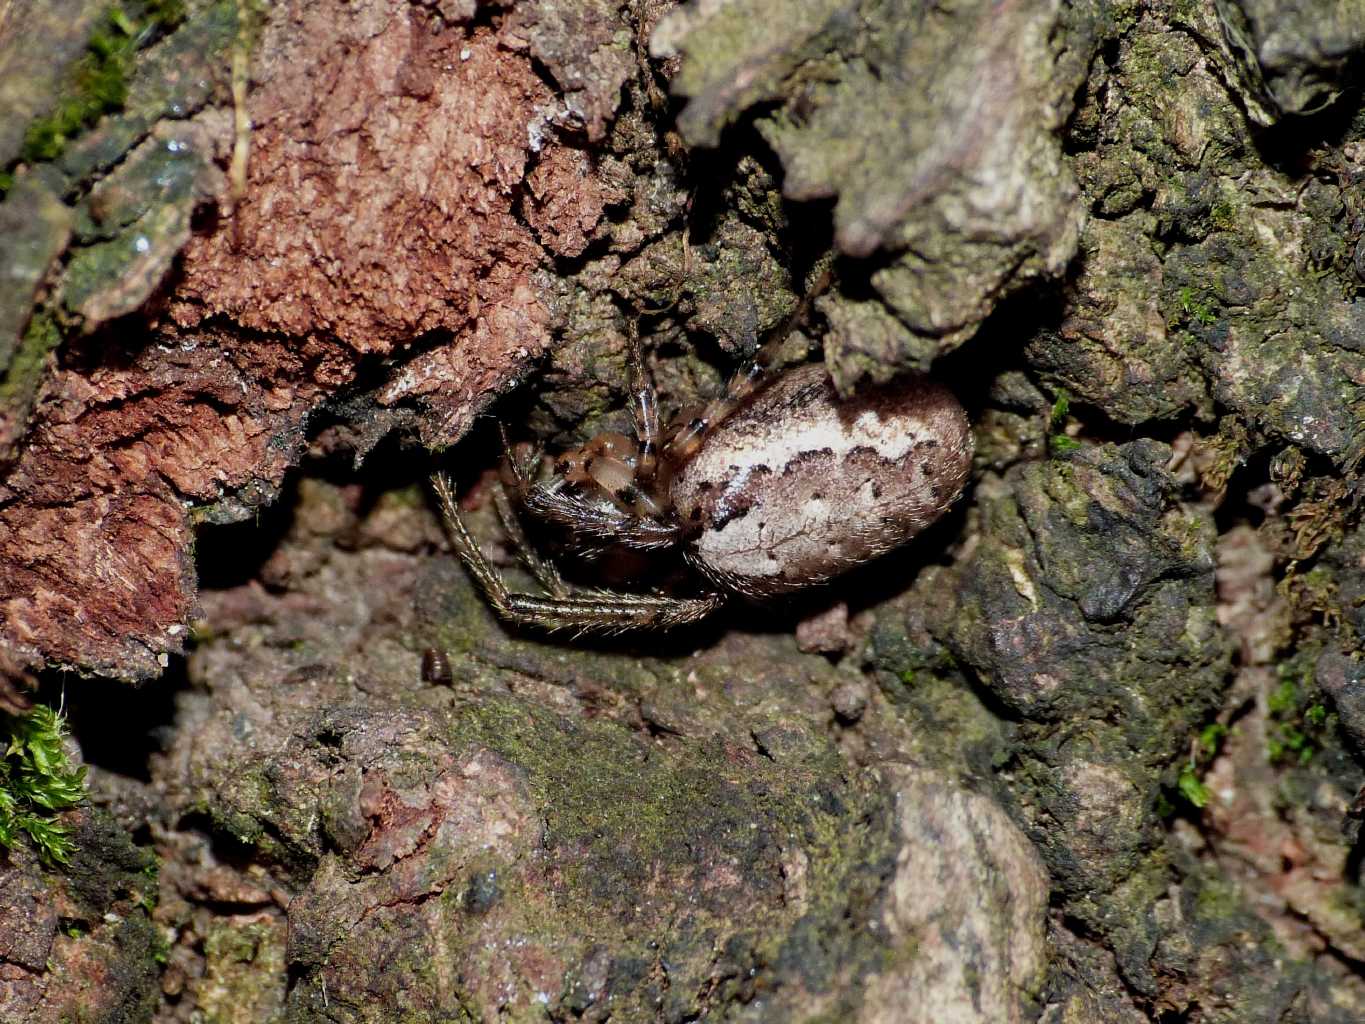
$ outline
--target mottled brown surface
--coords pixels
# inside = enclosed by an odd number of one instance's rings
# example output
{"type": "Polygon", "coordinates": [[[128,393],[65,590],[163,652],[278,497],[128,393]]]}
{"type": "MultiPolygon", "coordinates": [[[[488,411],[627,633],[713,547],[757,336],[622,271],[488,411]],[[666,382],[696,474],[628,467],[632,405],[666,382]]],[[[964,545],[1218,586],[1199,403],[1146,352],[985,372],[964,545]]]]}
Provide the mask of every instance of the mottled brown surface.
{"type": "MultiPolygon", "coordinates": [[[[851,709],[847,672],[795,652],[790,637],[736,633],[693,649],[682,643],[660,657],[607,649],[568,659],[562,647],[504,633],[449,555],[396,550],[385,524],[407,523],[398,536],[432,536],[436,520],[423,506],[360,502],[352,491],[306,480],[294,520],[269,564],[270,592],[256,580],[203,597],[216,631],[192,656],[173,743],[151,762],[152,782],[177,824],[155,835],[165,865],[156,919],[172,941],[157,1020],[166,1024],[219,1008],[227,1020],[329,1021],[341,1005],[358,1021],[391,1024],[396,1006],[432,1019],[639,1021],[718,1018],[733,1004],[753,1005],[752,1022],[825,1019],[909,1024],[1026,1019],[1042,960],[1046,878],[1030,845],[995,803],[944,774],[886,762],[896,740],[872,757],[880,773],[856,771],[831,748],[832,709],[851,709]],[[420,679],[418,646],[448,650],[453,678],[436,686],[420,679]],[[193,809],[207,806],[223,842],[203,842],[193,809]]],[[[872,732],[894,725],[890,706],[875,690],[859,702],[872,732]]],[[[470,517],[481,536],[496,527],[487,504],[470,517]]]]}
{"type": "MultiPolygon", "coordinates": [[[[495,395],[519,377],[547,343],[546,310],[530,275],[545,257],[532,231],[515,212],[522,182],[536,158],[534,225],[558,252],[575,253],[602,214],[581,151],[560,149],[541,123],[554,98],[534,72],[523,40],[514,53],[490,27],[433,29],[429,10],[377,1],[273,7],[260,39],[247,108],[254,125],[245,195],[219,198],[219,218],[190,240],[172,284],[168,312],[145,333],[115,325],[97,338],[68,350],[38,396],[19,459],[0,487],[0,616],[0,640],[12,644],[23,661],[71,666],[127,678],[154,676],[181,646],[195,597],[190,509],[212,504],[216,518],[240,518],[271,499],[302,450],[304,424],[322,401],[357,382],[363,359],[380,355],[396,361],[368,379],[373,402],[406,412],[432,446],[454,442],[495,395]],[[422,354],[409,359],[409,345],[425,339],[422,354]]],[[[206,115],[202,123],[223,158],[231,148],[230,119],[206,115]]]]}
{"type": "MultiPolygon", "coordinates": [[[[207,581],[220,566],[190,658],[143,691],[65,678],[96,801],[118,815],[103,837],[83,827],[70,870],[41,868],[26,851],[0,868],[0,1020],[245,1024],[446,1019],[781,1024],[796,1021],[1262,1024],[1357,1024],[1365,1018],[1359,837],[1365,714],[1365,534],[1359,528],[1365,321],[1365,123],[1353,81],[1365,33],[1295,0],[1202,0],[1173,4],[705,0],[694,5],[679,57],[647,66],[640,52],[664,2],[206,5],[190,0],[190,23],[218,49],[167,36],[124,112],[89,126],[59,162],[18,169],[4,220],[26,224],[54,200],[69,210],[10,263],[0,325],[48,324],[55,349],[21,345],[34,387],[0,379],[0,404],[28,447],[0,493],[3,622],[33,640],[0,668],[21,678],[30,659],[153,673],[191,603],[188,517],[247,521],[195,539],[207,581]],[[635,647],[543,643],[499,629],[442,542],[420,486],[430,462],[401,443],[443,445],[518,378],[531,385],[500,408],[523,438],[556,446],[623,423],[621,357],[635,311],[667,406],[709,395],[794,304],[834,238],[851,253],[807,328],[844,394],[975,339],[934,366],[972,409],[978,454],[964,506],[907,549],[794,605],[753,608],[635,647]],[[229,52],[234,8],[268,19],[249,32],[256,150],[243,197],[188,216],[232,151],[229,52]],[[677,157],[664,76],[712,110],[717,151],[677,157]],[[549,329],[562,344],[537,374],[527,364],[549,329]],[[449,660],[449,679],[422,678],[426,647],[449,660]],[[154,909],[148,864],[128,836],[162,860],[154,909]],[[154,198],[162,181],[181,182],[177,206],[154,198]],[[369,467],[348,467],[399,427],[369,467]]],[[[518,575],[481,487],[461,504],[494,562],[518,575]]],[[[497,459],[474,442],[448,460],[463,485],[497,459]]]]}
{"type": "Polygon", "coordinates": [[[636,27],[625,19],[625,6],[617,0],[578,0],[572,3],[561,3],[556,0],[522,0],[510,9],[506,29],[506,45],[513,48],[525,47],[537,56],[563,94],[561,119],[571,128],[581,128],[591,142],[600,142],[616,111],[621,87],[635,66],[636,27]]]}
{"type": "Polygon", "coordinates": [[[155,940],[146,910],[152,901],[155,882],[150,857],[134,848],[125,833],[113,826],[106,814],[88,808],[64,813],[62,822],[71,829],[76,851],[69,873],[54,872],[25,847],[0,855],[0,1020],[8,1024],[42,1024],[72,1021],[144,1021],[150,1019],[156,984],[152,948],[155,940]]]}
{"type": "Polygon", "coordinates": [[[525,216],[543,244],[556,255],[570,257],[580,256],[587,245],[593,230],[601,220],[607,197],[604,186],[586,152],[565,147],[557,147],[546,154],[528,177],[529,192],[524,208],[525,216]]]}
{"type": "Polygon", "coordinates": [[[249,505],[270,497],[300,447],[297,426],[319,389],[296,382],[302,361],[267,345],[231,345],[225,350],[219,337],[206,334],[184,338],[181,349],[145,349],[122,364],[61,369],[40,401],[27,448],[0,489],[0,552],[11,568],[0,579],[0,602],[7,637],[46,660],[126,676],[154,676],[164,665],[164,654],[181,649],[194,595],[194,569],[187,550],[193,538],[185,502],[208,503],[235,492],[249,505]]]}
{"type": "Polygon", "coordinates": [[[807,588],[880,556],[905,543],[941,517],[961,493],[970,469],[972,439],[966,412],[949,390],[926,379],[900,382],[898,389],[873,389],[841,404],[822,366],[807,365],[784,373],[723,421],[679,471],[670,493],[680,520],[691,533],[690,557],[716,584],[750,598],[762,599],[807,588]]]}
{"type": "Polygon", "coordinates": [[[544,348],[545,311],[528,278],[541,259],[540,248],[513,212],[514,194],[528,170],[531,125],[553,98],[524,57],[507,53],[495,31],[434,31],[422,9],[384,1],[355,5],[297,3],[271,20],[274,33],[261,44],[269,58],[248,101],[253,121],[251,169],[245,197],[219,229],[190,243],[171,311],[183,327],[220,315],[243,327],[296,339],[335,338],[341,345],[317,354],[311,376],[330,389],[352,382],[361,355],[390,355],[422,335],[454,336],[454,348],[427,358],[392,376],[382,395],[386,405],[417,395],[435,412],[429,440],[447,444],[464,432],[471,403],[505,383],[508,366],[523,363],[544,348]]]}
{"type": "Polygon", "coordinates": [[[932,359],[969,339],[996,304],[1030,278],[1060,276],[1075,253],[1083,213],[1075,203],[1077,191],[1057,138],[1088,58],[1084,37],[1059,30],[1065,6],[1053,0],[1007,3],[979,0],[942,5],[896,0],[877,6],[875,16],[856,0],[714,0],[680,7],[661,22],[651,41],[653,53],[684,58],[672,90],[688,101],[677,117],[681,132],[692,144],[717,145],[727,124],[758,111],[756,126],[783,163],[782,191],[796,201],[832,200],[834,241],[844,254],[881,257],[866,273],[877,299],[841,303],[836,295],[822,302],[842,328],[827,346],[827,361],[844,395],[865,375],[884,380],[892,367],[926,369],[932,359]]]}
{"type": "Polygon", "coordinates": [[[1160,306],[1161,265],[1150,241],[1140,232],[1141,217],[1116,220],[1093,219],[1086,226],[1071,305],[1054,330],[1040,331],[1030,346],[1030,359],[1044,373],[1058,366],[1057,382],[1071,390],[1083,390],[1103,407],[1126,421],[1168,417],[1208,403],[1203,385],[1190,358],[1172,359],[1166,321],[1160,306]]]}

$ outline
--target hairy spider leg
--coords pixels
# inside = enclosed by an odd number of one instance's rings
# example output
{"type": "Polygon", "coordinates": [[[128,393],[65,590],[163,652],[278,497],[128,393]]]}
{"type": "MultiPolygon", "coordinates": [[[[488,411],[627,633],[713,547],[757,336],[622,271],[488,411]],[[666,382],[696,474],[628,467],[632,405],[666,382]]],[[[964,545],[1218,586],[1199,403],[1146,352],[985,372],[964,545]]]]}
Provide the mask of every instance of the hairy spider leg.
{"type": "Polygon", "coordinates": [[[779,335],[766,342],[744,366],[732,376],[723,394],[710,402],[696,415],[677,427],[662,447],[662,454],[665,461],[674,466],[682,465],[694,456],[707,435],[727,419],[754,392],[775,363],[785,335],[779,335]]]}
{"type": "Polygon", "coordinates": [[[831,265],[827,262],[795,309],[760,347],[749,361],[731,377],[723,394],[706,405],[700,413],[679,426],[664,444],[662,450],[665,460],[674,466],[684,463],[695,454],[708,434],[722,423],[756,390],[778,361],[782,346],[793,331],[805,321],[816,298],[828,288],[834,279],[831,265]]]}
{"type": "Polygon", "coordinates": [[[645,551],[660,551],[673,547],[681,542],[683,534],[680,526],[673,521],[639,517],[612,505],[591,502],[566,490],[561,482],[553,481],[549,483],[534,483],[520,497],[521,505],[526,511],[540,519],[563,526],[570,533],[570,540],[587,552],[614,545],[645,551]]]}
{"type": "Polygon", "coordinates": [[[570,596],[537,596],[509,591],[504,580],[487,560],[463,524],[449,480],[444,474],[436,473],[430,478],[453,546],[496,614],[514,625],[535,627],[549,631],[574,630],[577,635],[595,634],[612,635],[638,630],[663,629],[699,621],[725,604],[725,596],[718,593],[695,599],[682,599],[659,595],[637,595],[600,591],[570,596]]]}
{"type": "Polygon", "coordinates": [[[661,432],[656,391],[647,371],[637,322],[631,320],[628,331],[627,363],[628,383],[634,432],[640,447],[636,469],[637,480],[642,488],[649,489],[654,482],[658,468],[658,448],[661,432]]]}
{"type": "Polygon", "coordinates": [[[537,553],[527,537],[520,520],[505,489],[499,484],[493,488],[494,505],[503,529],[523,564],[547,594],[554,597],[568,597],[571,593],[555,566],[537,553]]]}
{"type": "Polygon", "coordinates": [[[528,513],[544,521],[564,528],[580,549],[589,552],[616,544],[628,548],[647,551],[665,550],[682,542],[682,532],[678,524],[668,520],[639,517],[614,505],[592,502],[566,490],[562,481],[541,482],[534,480],[532,475],[538,454],[521,461],[511,447],[506,447],[506,463],[518,503],[528,513]]]}
{"type": "MultiPolygon", "coordinates": [[[[518,512],[503,483],[499,482],[492,489],[495,508],[504,531],[523,564],[547,595],[559,598],[572,596],[573,591],[565,582],[553,563],[541,557],[526,534],[518,512]]],[[[540,454],[526,445],[521,455],[510,443],[505,426],[501,421],[498,425],[503,444],[506,474],[517,489],[519,497],[523,496],[533,468],[539,462],[540,454]]]]}

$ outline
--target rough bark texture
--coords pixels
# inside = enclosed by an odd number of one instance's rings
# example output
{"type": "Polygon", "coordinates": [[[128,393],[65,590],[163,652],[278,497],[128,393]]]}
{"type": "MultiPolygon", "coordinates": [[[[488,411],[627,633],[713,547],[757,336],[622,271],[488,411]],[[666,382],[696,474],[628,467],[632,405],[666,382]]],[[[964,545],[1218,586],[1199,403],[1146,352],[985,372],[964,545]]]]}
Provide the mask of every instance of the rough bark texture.
{"type": "MultiPolygon", "coordinates": [[[[529,278],[545,258],[530,228],[512,213],[533,145],[526,127],[555,103],[525,56],[510,55],[487,27],[433,33],[429,11],[382,4],[276,6],[251,35],[231,7],[198,9],[140,56],[126,108],[67,149],[57,164],[21,168],[6,205],[20,221],[52,225],[27,245],[37,281],[67,241],[58,217],[42,213],[56,196],[76,194],[74,243],[44,305],[31,313],[14,297],[30,339],[64,324],[80,335],[36,388],[25,434],[15,427],[0,516],[0,557],[15,568],[0,586],[6,639],[35,659],[131,679],[155,675],[182,646],[195,592],[190,548],[193,518],[239,518],[271,500],[302,451],[305,424],[344,389],[361,389],[362,360],[407,348],[410,357],[369,377],[369,421],[416,423],[424,440],[439,447],[457,439],[493,394],[508,387],[545,345],[545,305],[529,278]],[[226,86],[234,47],[251,47],[250,160],[239,197],[210,161],[227,162],[236,140],[228,110],[211,102],[226,86]],[[165,64],[182,76],[197,61],[220,73],[197,82],[192,98],[166,96],[165,64]],[[120,318],[143,305],[158,290],[155,345],[120,318]],[[220,219],[191,237],[190,214],[206,198],[215,199],[220,219]],[[204,107],[193,118],[146,124],[170,109],[182,119],[189,101],[204,107]],[[112,173],[90,181],[115,154],[123,160],[112,173]],[[81,154],[90,166],[64,173],[81,154]]],[[[547,229],[591,218],[573,208],[545,215],[547,229]]]]}
{"type": "MultiPolygon", "coordinates": [[[[0,708],[64,697],[91,773],[91,806],[66,813],[79,853],[61,868],[18,846],[0,858],[0,1020],[22,1022],[748,1021],[1345,1024],[1365,1019],[1361,820],[1365,815],[1365,538],[1357,508],[1365,440],[1365,121],[1359,89],[1365,18],[1359,3],[1241,0],[927,3],[916,0],[573,2],[70,3],[0,7],[0,708]],[[841,392],[931,367],[972,409],[978,450],[968,499],[917,543],[806,599],[660,639],[582,647],[509,633],[496,623],[449,552],[420,483],[448,447],[477,539],[524,586],[486,497],[497,440],[476,421],[495,404],[516,437],[555,446],[625,426],[624,345],[638,327],[666,409],[697,401],[787,319],[824,265],[836,275],[783,354],[822,356],[841,392]]],[[[576,575],[627,584],[642,570],[606,560],[576,575]]]]}

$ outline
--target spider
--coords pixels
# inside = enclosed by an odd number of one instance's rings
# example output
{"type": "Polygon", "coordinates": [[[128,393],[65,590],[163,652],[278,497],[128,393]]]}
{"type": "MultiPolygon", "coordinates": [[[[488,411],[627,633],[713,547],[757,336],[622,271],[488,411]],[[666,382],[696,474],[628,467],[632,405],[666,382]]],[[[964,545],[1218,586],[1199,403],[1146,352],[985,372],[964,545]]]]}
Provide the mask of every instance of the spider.
{"type": "Polygon", "coordinates": [[[864,390],[846,400],[839,398],[821,365],[808,364],[774,374],[776,344],[767,344],[712,403],[682,412],[667,430],[662,428],[655,391],[647,373],[638,335],[631,331],[627,362],[633,437],[607,431],[555,459],[546,479],[541,454],[528,445],[511,446],[504,431],[503,482],[492,492],[503,528],[543,594],[513,593],[476,544],[460,516],[449,479],[438,472],[431,479],[453,546],[497,615],[513,625],[598,635],[667,628],[700,621],[736,597],[760,602],[815,585],[898,547],[940,517],[960,495],[971,467],[972,437],[966,412],[947,388],[921,375],[864,390]],[[696,596],[571,589],[527,541],[518,513],[564,528],[578,550],[593,554],[613,545],[648,552],[678,548],[700,581],[696,596]]]}

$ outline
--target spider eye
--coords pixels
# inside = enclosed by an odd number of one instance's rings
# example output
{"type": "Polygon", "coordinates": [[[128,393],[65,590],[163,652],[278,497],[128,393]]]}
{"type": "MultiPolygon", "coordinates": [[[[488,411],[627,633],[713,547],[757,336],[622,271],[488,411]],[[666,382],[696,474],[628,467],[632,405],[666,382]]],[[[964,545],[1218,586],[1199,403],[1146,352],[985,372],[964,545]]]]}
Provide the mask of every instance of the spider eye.
{"type": "Polygon", "coordinates": [[[701,422],[705,412],[705,406],[698,404],[681,409],[671,422],[671,428],[673,432],[679,432],[685,429],[693,428],[701,422]]]}

